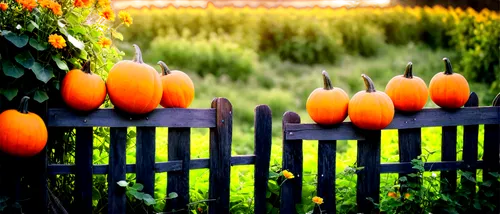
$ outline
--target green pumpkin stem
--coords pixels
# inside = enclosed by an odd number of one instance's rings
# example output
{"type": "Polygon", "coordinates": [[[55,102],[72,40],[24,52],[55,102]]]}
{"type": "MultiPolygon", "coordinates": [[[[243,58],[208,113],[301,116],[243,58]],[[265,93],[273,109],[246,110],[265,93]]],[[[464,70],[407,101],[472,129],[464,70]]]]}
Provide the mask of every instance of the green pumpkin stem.
{"type": "Polygon", "coordinates": [[[495,98],[492,103],[492,106],[500,106],[500,92],[495,98]]]}
{"type": "Polygon", "coordinates": [[[405,69],[404,76],[406,78],[412,79],[413,78],[412,69],[412,62],[409,62],[406,67],[405,69]]]}
{"type": "Polygon", "coordinates": [[[160,61],[156,64],[160,65],[160,66],[162,70],[162,74],[165,75],[171,74],[170,70],[166,64],[162,61],[160,61]]]}
{"type": "Polygon", "coordinates": [[[332,90],[333,88],[333,86],[330,78],[329,77],[328,73],[324,70],[323,69],[322,73],[324,85],[324,89],[327,90],[332,90]]]}
{"type": "Polygon", "coordinates": [[[444,74],[449,75],[453,74],[453,71],[451,63],[449,59],[447,58],[443,58],[443,60],[445,63],[445,69],[444,74]]]}
{"type": "Polygon", "coordinates": [[[142,56],[142,53],[138,45],[134,44],[133,43],[133,47],[135,48],[135,55],[133,59],[134,62],[139,63],[144,63],[142,56]]]}
{"type": "Polygon", "coordinates": [[[84,73],[91,74],[90,64],[90,60],[89,60],[87,61],[83,64],[81,71],[82,70],[84,73]]]}
{"type": "Polygon", "coordinates": [[[375,92],[376,92],[374,84],[370,77],[366,76],[368,75],[363,74],[361,75],[364,81],[366,88],[366,92],[370,93],[375,92]]]}
{"type": "Polygon", "coordinates": [[[24,96],[21,100],[18,109],[19,112],[26,114],[28,113],[28,100],[31,99],[27,96],[24,96]]]}

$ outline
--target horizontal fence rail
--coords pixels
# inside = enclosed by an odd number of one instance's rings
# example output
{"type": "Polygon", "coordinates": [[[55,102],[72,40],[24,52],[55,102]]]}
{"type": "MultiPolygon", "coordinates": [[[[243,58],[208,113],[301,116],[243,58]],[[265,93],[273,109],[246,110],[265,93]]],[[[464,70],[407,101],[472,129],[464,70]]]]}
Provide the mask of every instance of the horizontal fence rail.
{"type": "MultiPolygon", "coordinates": [[[[299,115],[293,112],[286,112],[283,117],[282,129],[283,133],[283,140],[282,169],[287,170],[295,174],[295,178],[287,181],[281,187],[280,213],[297,213],[295,205],[302,202],[303,153],[302,148],[303,140],[313,140],[318,141],[318,156],[317,195],[323,198],[322,213],[336,213],[335,170],[337,140],[357,140],[357,166],[364,167],[357,171],[356,200],[359,213],[370,213],[376,210],[373,203],[379,203],[380,191],[380,173],[399,173],[400,177],[416,171],[412,167],[411,161],[421,155],[421,128],[428,127],[442,127],[441,162],[426,162],[423,167],[427,171],[441,171],[441,181],[447,184],[441,186],[441,191],[455,191],[457,187],[457,170],[471,171],[474,179],[476,175],[476,169],[483,169],[483,179],[495,179],[488,172],[500,172],[499,150],[500,140],[500,93],[495,99],[491,107],[478,107],[478,97],[473,91],[463,109],[447,110],[440,108],[427,108],[415,113],[405,113],[397,112],[391,124],[383,130],[398,129],[399,162],[393,163],[381,163],[381,130],[363,130],[356,127],[350,122],[344,122],[340,124],[331,126],[324,126],[316,124],[302,124],[299,115]],[[463,141],[463,152],[462,161],[457,161],[457,126],[464,126],[463,141]],[[483,160],[478,160],[478,143],[479,125],[484,125],[484,147],[483,160]]],[[[460,179],[464,188],[475,188],[475,184],[464,179],[460,179]]],[[[500,199],[499,193],[495,193],[492,201],[496,202],[500,199]]],[[[416,179],[408,176],[407,181],[416,179]]],[[[320,213],[316,206],[314,213],[320,213]]]]}

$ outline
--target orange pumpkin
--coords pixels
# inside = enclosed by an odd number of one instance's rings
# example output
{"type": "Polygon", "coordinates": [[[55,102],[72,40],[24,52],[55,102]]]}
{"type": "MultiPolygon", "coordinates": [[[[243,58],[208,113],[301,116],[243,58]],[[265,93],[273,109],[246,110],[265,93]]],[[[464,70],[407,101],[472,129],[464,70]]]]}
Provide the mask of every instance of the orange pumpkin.
{"type": "Polygon", "coordinates": [[[413,63],[409,62],[406,67],[404,74],[396,76],[391,79],[386,86],[385,93],[390,97],[393,102],[395,109],[400,111],[409,112],[413,112],[420,111],[425,105],[427,101],[428,97],[428,91],[426,83],[419,77],[413,76],[412,69],[412,64],[413,63]]]}
{"type": "Polygon", "coordinates": [[[13,109],[6,110],[0,114],[0,150],[13,156],[22,157],[31,157],[41,152],[47,143],[48,135],[47,129],[43,120],[36,114],[28,111],[28,103],[29,97],[25,96],[21,100],[19,108],[17,110],[13,109]]]}
{"type": "Polygon", "coordinates": [[[470,92],[468,81],[460,74],[453,72],[450,60],[446,58],[442,58],[445,63],[445,72],[440,72],[434,75],[430,82],[429,88],[429,92],[431,100],[437,105],[443,108],[454,109],[462,107],[468,100],[470,92]]]}
{"type": "Polygon", "coordinates": [[[326,71],[322,71],[324,86],[323,88],[317,88],[311,92],[307,100],[306,105],[306,109],[310,117],[314,121],[318,124],[325,125],[330,125],[337,124],[342,122],[346,119],[349,101],[349,98],[346,92],[340,88],[334,87],[333,88],[332,83],[326,71]]]}
{"type": "Polygon", "coordinates": [[[108,77],[106,83],[107,89],[111,103],[117,108],[131,114],[144,114],[153,111],[159,104],[162,97],[162,85],[159,73],[151,66],[143,62],[141,51],[138,46],[134,44],[135,52],[135,56],[133,60],[123,60],[115,64],[108,73],[108,77]]]}
{"type": "Polygon", "coordinates": [[[193,82],[187,74],[181,71],[177,70],[170,70],[164,62],[160,61],[158,63],[162,70],[162,74],[161,79],[163,87],[163,93],[160,105],[166,108],[187,108],[192,102],[194,98],[195,91],[193,82]]]}
{"type": "Polygon", "coordinates": [[[67,73],[62,81],[61,86],[61,92],[62,98],[67,105],[71,108],[81,111],[90,111],[98,108],[104,102],[106,95],[106,85],[102,78],[98,75],[91,72],[90,67],[90,63],[88,60],[83,66],[81,70],[79,69],[73,69],[67,73]]]}
{"type": "Polygon", "coordinates": [[[372,130],[380,130],[386,127],[391,123],[395,113],[394,105],[390,97],[386,93],[376,90],[372,81],[366,74],[361,74],[362,78],[364,79],[366,90],[360,91],[355,94],[351,99],[349,103],[348,110],[348,114],[352,123],[356,126],[363,129],[372,130]]]}

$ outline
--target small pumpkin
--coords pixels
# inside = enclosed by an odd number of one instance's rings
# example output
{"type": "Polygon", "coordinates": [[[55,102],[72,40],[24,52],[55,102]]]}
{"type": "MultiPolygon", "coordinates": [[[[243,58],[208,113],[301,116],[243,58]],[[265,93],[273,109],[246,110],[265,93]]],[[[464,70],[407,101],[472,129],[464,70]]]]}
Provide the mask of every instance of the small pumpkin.
{"type": "Polygon", "coordinates": [[[63,101],[71,108],[81,111],[89,111],[97,109],[104,101],[107,93],[106,89],[106,85],[102,78],[98,75],[91,72],[90,67],[90,61],[87,61],[82,67],[82,69],[73,69],[68,72],[65,76],[61,83],[61,93],[63,101]]]}
{"type": "Polygon", "coordinates": [[[118,62],[110,69],[106,83],[107,89],[111,103],[117,108],[125,112],[132,114],[144,114],[153,111],[159,104],[162,97],[162,85],[159,73],[151,66],[143,62],[141,50],[138,46],[134,44],[135,54],[133,60],[123,60],[118,62]]]}
{"type": "Polygon", "coordinates": [[[351,99],[349,103],[348,110],[348,114],[352,123],[356,126],[363,129],[372,130],[380,130],[388,126],[392,121],[394,117],[395,111],[394,105],[391,99],[385,92],[379,91],[375,89],[373,81],[367,75],[363,74],[362,75],[366,88],[366,90],[360,91],[355,94],[351,99]]]}
{"type": "Polygon", "coordinates": [[[400,111],[409,112],[413,112],[420,111],[424,107],[427,102],[428,98],[428,91],[426,83],[419,77],[413,75],[412,68],[412,64],[413,63],[409,62],[406,67],[405,71],[403,75],[398,75],[394,77],[390,80],[386,86],[385,93],[390,97],[393,102],[395,109],[400,111]]]}
{"type": "Polygon", "coordinates": [[[177,70],[170,70],[167,66],[163,61],[158,62],[162,70],[162,74],[161,78],[163,89],[163,93],[160,105],[166,108],[187,108],[192,102],[194,98],[195,92],[194,84],[190,78],[187,74],[181,71],[177,70]]]}
{"type": "Polygon", "coordinates": [[[324,85],[323,88],[317,88],[311,92],[306,102],[306,109],[308,113],[312,120],[321,125],[330,125],[337,124],[342,122],[346,119],[349,101],[349,98],[346,92],[340,88],[332,86],[332,83],[327,72],[322,70],[323,81],[324,85]]]}
{"type": "Polygon", "coordinates": [[[468,82],[465,77],[460,74],[453,72],[452,66],[450,60],[447,58],[443,58],[445,65],[445,71],[435,74],[431,80],[429,86],[429,94],[432,101],[437,105],[443,108],[452,109],[460,108],[468,101],[470,90],[468,82]]]}
{"type": "Polygon", "coordinates": [[[34,113],[28,111],[28,105],[29,97],[24,96],[21,100],[18,110],[10,109],[5,111],[0,114],[0,150],[10,155],[20,157],[31,157],[41,152],[44,148],[46,146],[48,135],[47,129],[45,124],[41,117],[34,113]]]}

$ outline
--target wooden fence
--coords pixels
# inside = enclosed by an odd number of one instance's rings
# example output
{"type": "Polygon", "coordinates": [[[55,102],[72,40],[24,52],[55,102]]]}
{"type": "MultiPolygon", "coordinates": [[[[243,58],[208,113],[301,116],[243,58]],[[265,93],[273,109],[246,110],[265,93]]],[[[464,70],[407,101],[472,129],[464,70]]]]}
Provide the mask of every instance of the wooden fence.
{"type": "MultiPolygon", "coordinates": [[[[345,122],[339,125],[328,127],[320,126],[316,124],[301,124],[299,115],[293,112],[285,112],[283,119],[283,157],[282,168],[295,174],[295,178],[283,183],[281,190],[280,213],[296,213],[295,204],[301,203],[302,189],[303,156],[302,147],[303,140],[318,140],[318,160],[317,195],[325,199],[321,207],[328,214],[336,212],[335,184],[336,140],[357,140],[357,165],[365,168],[357,172],[357,201],[358,213],[371,213],[374,207],[372,202],[366,198],[370,198],[378,204],[380,196],[380,173],[400,173],[400,176],[413,171],[411,161],[421,154],[421,128],[442,126],[441,162],[428,162],[424,165],[425,170],[441,171],[441,181],[448,181],[449,185],[443,185],[444,191],[455,191],[457,184],[457,169],[472,172],[475,179],[477,169],[483,169],[483,179],[493,179],[489,172],[500,172],[499,155],[500,133],[500,93],[496,98],[492,107],[478,107],[478,96],[472,92],[464,108],[453,110],[446,110],[439,108],[430,108],[424,109],[420,112],[411,114],[397,113],[392,122],[386,129],[398,129],[400,163],[387,163],[381,164],[381,131],[371,131],[361,130],[355,127],[349,122],[345,122]],[[463,161],[457,161],[457,126],[464,126],[463,143],[463,161]],[[484,124],[484,147],[483,160],[478,160],[478,132],[480,124],[484,124]]],[[[499,202],[499,193],[495,193],[493,202],[499,202]]],[[[465,179],[461,179],[461,183],[465,185],[472,185],[465,179]]]]}

